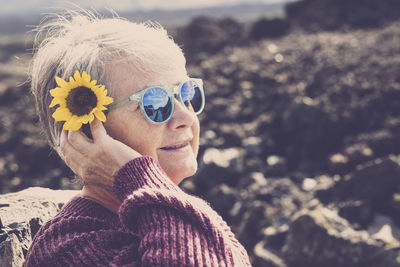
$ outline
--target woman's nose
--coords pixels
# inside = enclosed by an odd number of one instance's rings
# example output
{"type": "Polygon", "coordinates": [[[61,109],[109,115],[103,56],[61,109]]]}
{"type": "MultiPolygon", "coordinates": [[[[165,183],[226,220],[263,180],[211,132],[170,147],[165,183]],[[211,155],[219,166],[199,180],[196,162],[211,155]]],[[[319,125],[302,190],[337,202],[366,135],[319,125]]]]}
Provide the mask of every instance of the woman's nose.
{"type": "Polygon", "coordinates": [[[173,113],[171,118],[168,122],[169,128],[170,126],[172,130],[176,129],[181,128],[191,127],[194,122],[196,114],[192,111],[191,111],[179,101],[175,98],[174,99],[174,113],[173,113]]]}

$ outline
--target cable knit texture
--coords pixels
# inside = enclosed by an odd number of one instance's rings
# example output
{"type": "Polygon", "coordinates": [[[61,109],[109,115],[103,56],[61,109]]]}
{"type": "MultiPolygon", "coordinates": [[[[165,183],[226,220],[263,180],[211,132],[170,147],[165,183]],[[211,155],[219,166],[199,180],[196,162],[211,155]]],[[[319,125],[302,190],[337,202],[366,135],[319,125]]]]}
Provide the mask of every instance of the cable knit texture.
{"type": "Polygon", "coordinates": [[[114,193],[122,202],[118,215],[111,212],[99,204],[87,199],[77,196],[64,206],[60,213],[51,220],[43,225],[35,236],[26,258],[25,266],[211,266],[251,266],[247,252],[237,240],[224,220],[202,199],[184,192],[170,180],[157,162],[150,157],[139,157],[127,163],[116,175],[113,187],[114,193]]]}

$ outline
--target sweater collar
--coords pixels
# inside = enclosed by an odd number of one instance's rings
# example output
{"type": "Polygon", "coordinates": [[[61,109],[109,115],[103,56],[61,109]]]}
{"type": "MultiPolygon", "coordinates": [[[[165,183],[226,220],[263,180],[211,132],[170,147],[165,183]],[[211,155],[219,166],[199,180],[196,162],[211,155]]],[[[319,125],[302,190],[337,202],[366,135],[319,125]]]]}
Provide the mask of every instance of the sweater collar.
{"type": "Polygon", "coordinates": [[[98,203],[92,200],[81,197],[79,194],[74,197],[68,202],[64,205],[59,214],[63,216],[87,216],[96,218],[100,219],[117,220],[119,223],[118,215],[110,211],[98,203]]]}

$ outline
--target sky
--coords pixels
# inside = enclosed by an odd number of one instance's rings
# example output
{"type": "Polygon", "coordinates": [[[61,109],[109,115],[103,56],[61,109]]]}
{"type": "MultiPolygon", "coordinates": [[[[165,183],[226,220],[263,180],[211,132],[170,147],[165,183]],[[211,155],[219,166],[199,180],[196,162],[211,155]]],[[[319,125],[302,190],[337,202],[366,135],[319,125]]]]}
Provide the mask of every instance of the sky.
{"type": "Polygon", "coordinates": [[[94,8],[98,10],[105,8],[110,8],[116,11],[132,11],[158,9],[171,10],[196,8],[238,4],[243,3],[267,3],[286,2],[289,0],[71,0],[67,1],[63,0],[0,0],[0,15],[11,15],[35,13],[49,13],[54,12],[58,9],[52,9],[55,8],[72,7],[77,4],[81,7],[86,8],[94,8]]]}

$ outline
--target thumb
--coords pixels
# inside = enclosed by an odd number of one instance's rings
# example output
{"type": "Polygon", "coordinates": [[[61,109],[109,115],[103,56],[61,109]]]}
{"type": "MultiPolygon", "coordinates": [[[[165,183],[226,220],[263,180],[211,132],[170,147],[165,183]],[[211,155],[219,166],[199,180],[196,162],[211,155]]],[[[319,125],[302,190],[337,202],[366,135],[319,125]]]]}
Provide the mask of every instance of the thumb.
{"type": "Polygon", "coordinates": [[[103,138],[107,135],[106,129],[104,127],[102,122],[96,118],[91,122],[93,123],[90,123],[90,127],[93,138],[94,141],[99,140],[103,138]]]}

